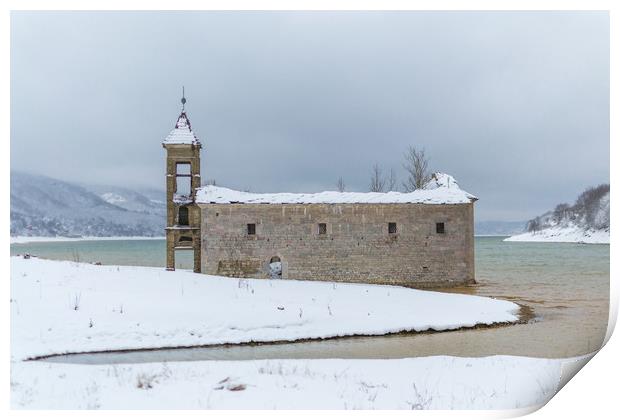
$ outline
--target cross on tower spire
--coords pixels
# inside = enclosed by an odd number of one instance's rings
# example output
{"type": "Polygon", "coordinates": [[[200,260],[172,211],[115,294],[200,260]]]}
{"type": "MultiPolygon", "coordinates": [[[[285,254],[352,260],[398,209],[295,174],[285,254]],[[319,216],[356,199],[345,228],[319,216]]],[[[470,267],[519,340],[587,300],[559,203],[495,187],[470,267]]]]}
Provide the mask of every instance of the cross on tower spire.
{"type": "Polygon", "coordinates": [[[184,111],[185,103],[187,102],[185,97],[184,90],[184,85],[182,88],[182,97],[181,101],[182,105],[182,111],[184,111]]]}

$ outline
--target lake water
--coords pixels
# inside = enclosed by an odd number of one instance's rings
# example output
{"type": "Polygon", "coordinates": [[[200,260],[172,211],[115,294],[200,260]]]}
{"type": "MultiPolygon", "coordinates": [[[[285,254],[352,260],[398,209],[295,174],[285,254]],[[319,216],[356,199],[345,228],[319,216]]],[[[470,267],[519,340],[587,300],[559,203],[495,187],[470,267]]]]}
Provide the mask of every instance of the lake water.
{"type": "MultiPolygon", "coordinates": [[[[53,360],[80,363],[109,363],[196,360],[232,360],[278,358],[400,358],[443,354],[461,356],[480,356],[504,354],[538,357],[568,357],[589,353],[600,348],[606,332],[609,308],[609,245],[598,245],[503,242],[501,237],[476,237],[476,285],[443,291],[481,295],[506,299],[529,306],[534,311],[534,317],[528,324],[427,334],[407,334],[376,337],[348,338],[273,345],[227,346],[188,349],[115,353],[58,357],[53,360]]],[[[106,241],[54,242],[11,245],[11,254],[27,252],[44,258],[76,260],[90,262],[98,261],[104,264],[161,266],[165,265],[165,240],[120,240],[106,241]]],[[[191,254],[179,255],[181,268],[192,268],[191,254]]]]}

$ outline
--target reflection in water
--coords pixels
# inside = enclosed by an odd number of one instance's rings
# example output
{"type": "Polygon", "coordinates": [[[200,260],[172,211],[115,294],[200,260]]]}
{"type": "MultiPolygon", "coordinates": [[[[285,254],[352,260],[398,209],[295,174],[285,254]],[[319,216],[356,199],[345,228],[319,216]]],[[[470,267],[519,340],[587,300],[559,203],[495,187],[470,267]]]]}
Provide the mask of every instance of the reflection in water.
{"type": "MultiPolygon", "coordinates": [[[[567,357],[589,353],[600,348],[606,331],[609,303],[609,245],[522,243],[503,242],[498,237],[478,237],[476,241],[476,267],[478,285],[453,289],[449,292],[474,294],[505,299],[529,306],[534,312],[534,317],[528,324],[427,334],[405,334],[380,337],[364,337],[270,345],[232,346],[187,349],[80,355],[53,358],[53,361],[84,363],[116,363],[197,360],[230,360],[280,358],[398,358],[444,354],[462,356],[479,356],[505,354],[538,357],[567,357]]],[[[85,242],[11,245],[11,253],[28,252],[48,258],[71,259],[72,250],[78,249],[83,261],[96,260],[104,263],[163,266],[165,255],[165,241],[102,241],[94,243],[85,242]]]]}

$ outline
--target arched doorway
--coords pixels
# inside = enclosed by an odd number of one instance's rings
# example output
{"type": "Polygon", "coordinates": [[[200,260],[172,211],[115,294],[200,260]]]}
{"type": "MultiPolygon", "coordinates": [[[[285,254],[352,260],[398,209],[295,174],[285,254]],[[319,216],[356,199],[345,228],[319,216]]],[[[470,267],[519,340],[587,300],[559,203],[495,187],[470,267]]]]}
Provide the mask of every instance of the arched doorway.
{"type": "Polygon", "coordinates": [[[269,264],[269,274],[270,278],[275,279],[281,279],[282,277],[282,265],[280,257],[276,256],[275,256],[270,259],[269,264]]]}

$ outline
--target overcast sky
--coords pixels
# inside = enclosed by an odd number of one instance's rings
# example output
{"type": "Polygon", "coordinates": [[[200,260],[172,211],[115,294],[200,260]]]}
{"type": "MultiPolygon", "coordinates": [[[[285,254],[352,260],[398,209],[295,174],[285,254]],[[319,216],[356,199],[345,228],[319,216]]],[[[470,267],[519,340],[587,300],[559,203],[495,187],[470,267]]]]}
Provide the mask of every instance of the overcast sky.
{"type": "Polygon", "coordinates": [[[202,177],[230,187],[261,192],[284,191],[308,192],[332,189],[342,175],[349,191],[367,191],[371,166],[376,162],[403,181],[402,155],[409,144],[426,148],[432,170],[452,174],[464,189],[480,197],[475,211],[478,220],[526,220],[562,202],[572,202],[585,187],[609,181],[609,20],[606,12],[484,12],[117,12],[13,12],[11,22],[11,168],[77,182],[164,188],[164,151],[160,143],[173,127],[180,109],[181,85],[186,85],[187,109],[193,127],[203,144],[202,177]]]}

